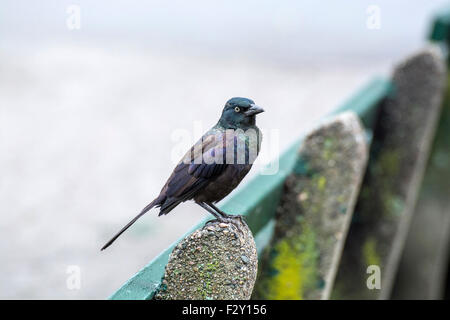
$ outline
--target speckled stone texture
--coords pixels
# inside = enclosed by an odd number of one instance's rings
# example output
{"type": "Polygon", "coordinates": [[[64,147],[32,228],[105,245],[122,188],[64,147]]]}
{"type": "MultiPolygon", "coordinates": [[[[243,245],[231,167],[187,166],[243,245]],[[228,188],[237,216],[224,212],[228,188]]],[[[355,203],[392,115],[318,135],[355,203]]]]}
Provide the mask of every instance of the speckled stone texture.
{"type": "Polygon", "coordinates": [[[250,298],[256,278],[258,261],[254,239],[250,230],[245,222],[236,219],[234,223],[225,223],[213,222],[196,231],[181,241],[174,249],[169,259],[159,291],[154,299],[181,300],[193,300],[197,299],[216,300],[241,300],[250,298]]]}
{"type": "Polygon", "coordinates": [[[367,160],[367,149],[365,132],[357,115],[351,112],[346,112],[328,120],[307,136],[299,152],[299,157],[293,173],[287,178],[282,198],[277,212],[274,237],[264,253],[259,276],[253,297],[261,299],[328,299],[345,239],[367,160]]]}

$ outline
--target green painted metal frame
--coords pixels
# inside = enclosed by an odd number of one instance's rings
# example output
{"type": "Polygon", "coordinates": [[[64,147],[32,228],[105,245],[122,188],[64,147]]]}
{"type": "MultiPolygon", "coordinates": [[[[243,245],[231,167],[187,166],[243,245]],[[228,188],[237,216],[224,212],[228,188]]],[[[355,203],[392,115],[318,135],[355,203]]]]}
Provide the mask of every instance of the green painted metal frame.
{"type": "Polygon", "coordinates": [[[433,41],[442,42],[448,44],[450,43],[450,7],[447,7],[436,14],[434,18],[431,30],[428,38],[433,41]]]}
{"type": "Polygon", "coordinates": [[[433,42],[440,46],[447,58],[447,65],[450,66],[450,56],[449,52],[450,48],[450,6],[447,6],[439,11],[434,17],[430,32],[429,31],[428,39],[433,42]]]}
{"type": "MultiPolygon", "coordinates": [[[[301,137],[279,157],[279,171],[273,175],[259,175],[247,183],[242,189],[220,206],[224,211],[242,214],[246,216],[246,220],[255,237],[258,252],[262,251],[270,239],[274,225],[273,220],[282,192],[284,180],[292,171],[297,158],[298,149],[304,139],[301,137]]],[[[178,240],[161,253],[132,277],[119,289],[108,298],[110,299],[143,300],[152,298],[159,285],[171,252],[180,240],[197,229],[202,227],[208,219],[205,219],[195,226],[178,240]]],[[[392,90],[392,85],[389,79],[381,78],[375,78],[330,115],[334,115],[341,112],[349,110],[359,115],[367,131],[368,139],[371,140],[371,133],[377,114],[379,102],[387,96],[392,90]]]]}

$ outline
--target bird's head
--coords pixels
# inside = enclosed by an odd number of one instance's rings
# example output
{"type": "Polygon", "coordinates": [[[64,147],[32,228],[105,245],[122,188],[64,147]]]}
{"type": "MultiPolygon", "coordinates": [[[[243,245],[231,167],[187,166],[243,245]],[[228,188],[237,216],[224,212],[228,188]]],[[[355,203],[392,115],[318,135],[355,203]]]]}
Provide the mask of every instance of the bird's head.
{"type": "Polygon", "coordinates": [[[219,123],[222,127],[227,128],[235,129],[240,128],[245,128],[250,126],[255,125],[255,115],[265,111],[260,107],[255,105],[254,101],[250,99],[238,97],[229,99],[224,107],[219,123]]]}

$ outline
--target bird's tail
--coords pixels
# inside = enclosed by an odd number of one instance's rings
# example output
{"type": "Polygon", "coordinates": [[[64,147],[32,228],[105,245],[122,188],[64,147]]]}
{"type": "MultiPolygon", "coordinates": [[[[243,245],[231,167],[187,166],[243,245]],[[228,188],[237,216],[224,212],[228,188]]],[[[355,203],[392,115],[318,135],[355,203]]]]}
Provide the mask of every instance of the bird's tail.
{"type": "Polygon", "coordinates": [[[156,205],[158,204],[158,202],[159,198],[156,198],[144,208],[143,208],[141,212],[126,225],[110,240],[101,248],[101,251],[107,248],[124,232],[132,225],[143,215],[156,205]]]}

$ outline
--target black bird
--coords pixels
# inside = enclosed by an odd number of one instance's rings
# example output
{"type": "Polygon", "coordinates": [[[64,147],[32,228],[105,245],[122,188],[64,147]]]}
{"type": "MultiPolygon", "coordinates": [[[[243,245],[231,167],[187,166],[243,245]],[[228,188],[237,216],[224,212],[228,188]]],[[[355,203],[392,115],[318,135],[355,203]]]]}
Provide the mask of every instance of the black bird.
{"type": "Polygon", "coordinates": [[[178,164],[162,189],[158,197],[150,203],[133,219],[125,226],[108,242],[100,250],[106,249],[126,230],[143,215],[153,207],[160,207],[159,216],[167,214],[179,204],[188,200],[193,200],[199,205],[213,215],[217,220],[230,222],[233,217],[219,210],[214,204],[229,194],[241,181],[249,171],[255,159],[259,152],[262,135],[255,123],[255,115],[265,111],[248,98],[235,97],[226,102],[222,114],[217,124],[204,134],[202,138],[190,149],[178,164]]]}

